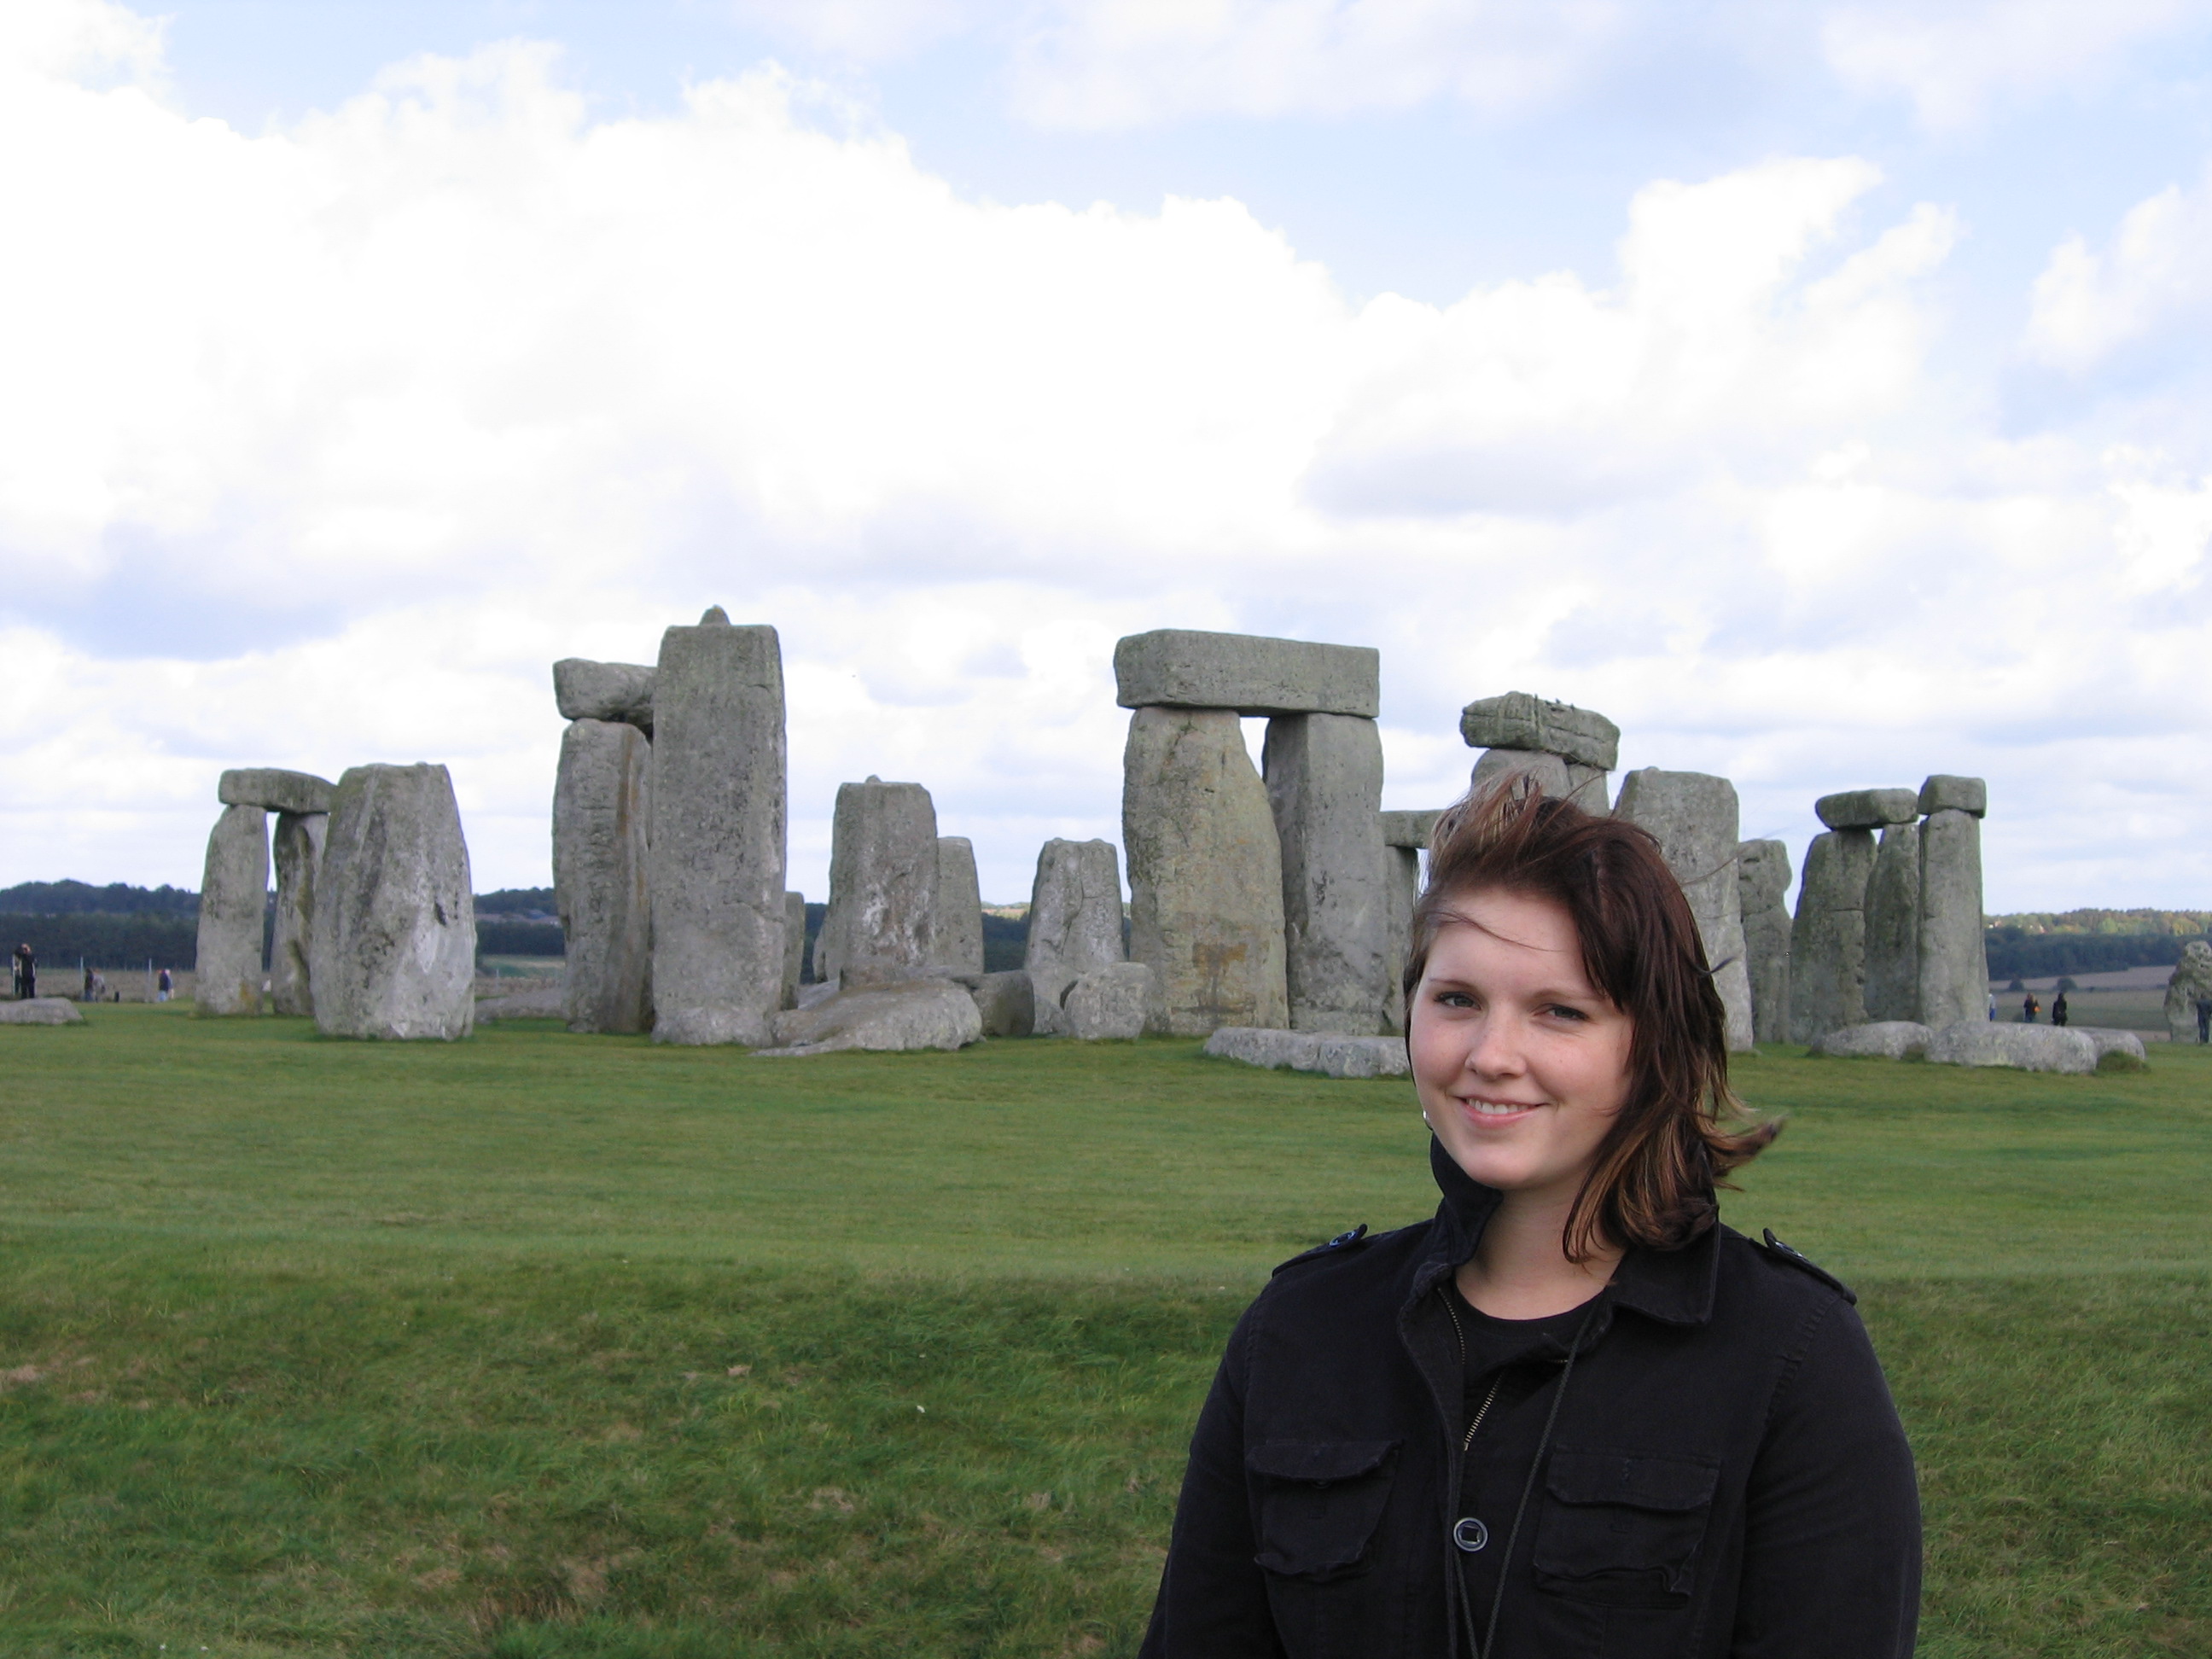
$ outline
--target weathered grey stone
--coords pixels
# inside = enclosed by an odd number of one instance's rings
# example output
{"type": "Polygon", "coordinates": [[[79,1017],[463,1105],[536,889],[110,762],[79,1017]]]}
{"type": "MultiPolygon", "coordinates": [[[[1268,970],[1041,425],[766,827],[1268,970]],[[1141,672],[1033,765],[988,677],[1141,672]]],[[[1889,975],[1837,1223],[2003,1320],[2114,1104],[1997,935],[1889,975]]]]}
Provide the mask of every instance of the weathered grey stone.
{"type": "Polygon", "coordinates": [[[1133,714],[1125,753],[1124,835],[1132,894],[1131,957],[1153,967],[1157,1002],[1151,1027],[1173,1036],[1205,1035],[1224,1024],[1282,1027],[1287,1024],[1280,848],[1265,787],[1252,766],[1235,712],[1144,707],[1133,714]]]}
{"type": "Polygon", "coordinates": [[[1738,881],[1754,1036],[1759,1042],[1789,1041],[1791,919],[1786,902],[1792,872],[1785,844],[1778,840],[1760,839],[1738,843],[1738,881]]]}
{"type": "Polygon", "coordinates": [[[1932,1063],[1983,1067],[2004,1067],[2034,1072],[2084,1074],[2095,1072],[2100,1054],[2096,1042],[2083,1033],[2067,1028],[1991,1022],[1982,1017],[1938,1028],[1929,1042],[1926,1059],[1932,1063]]]}
{"type": "Polygon", "coordinates": [[[9,1024],[51,1026],[84,1023],[80,1009],[66,999],[56,997],[40,997],[20,1001],[0,1002],[0,1024],[9,1024]]]}
{"type": "Polygon", "coordinates": [[[218,800],[224,805],[255,806],[267,811],[312,814],[328,813],[334,787],[331,781],[313,775],[278,769],[238,769],[223,771],[218,781],[218,800]]]}
{"type": "Polygon", "coordinates": [[[1610,813],[1609,770],[1570,761],[1566,764],[1567,781],[1565,799],[1595,816],[1607,816],[1610,813]]]}
{"type": "Polygon", "coordinates": [[[311,964],[311,945],[315,886],[328,824],[327,813],[278,813],[272,842],[276,877],[276,902],[270,974],[271,1005],[278,1015],[312,1016],[313,1010],[311,964]]]}
{"type": "Polygon", "coordinates": [[[1398,1077],[1410,1074],[1403,1040],[1384,1036],[1303,1033],[1255,1028],[1223,1027],[1209,1036],[1203,1051],[1207,1054],[1267,1069],[1287,1069],[1344,1079],[1398,1077]]]}
{"type": "Polygon", "coordinates": [[[1755,1043],[1736,863],[1739,833],[1737,792],[1728,780],[1707,775],[1641,768],[1626,775],[1613,816],[1638,826],[1654,837],[1684,891],[1698,925],[1714,982],[1725,1010],[1728,1046],[1733,1050],[1749,1050],[1755,1043]]]}
{"type": "Polygon", "coordinates": [[[1055,839],[1046,842],[1039,855],[1029,912],[1024,963],[1035,985],[1035,1030],[1042,1035],[1061,1031],[1060,998],[1079,974],[1125,959],[1123,913],[1117,851],[1112,843],[1096,839],[1080,842],[1055,839]]]}
{"type": "Polygon", "coordinates": [[[564,933],[566,1017],[570,1030],[580,1032],[635,1033],[651,1029],[653,1006],[651,867],[653,749],[644,733],[628,723],[588,718],[574,720],[563,735],[552,810],[552,863],[557,912],[564,933]]]}
{"type": "Polygon", "coordinates": [[[1962,811],[1978,818],[1986,815],[1986,782],[1979,778],[1936,774],[1925,779],[1916,802],[1919,813],[1924,816],[1948,810],[1962,811]]]}
{"type": "Polygon", "coordinates": [[[1145,1034],[1152,994],[1152,970],[1144,963],[1126,961],[1089,970],[1077,978],[1062,998],[1066,1033],[1080,1041],[1133,1040],[1145,1034]]]}
{"type": "Polygon", "coordinates": [[[225,1017],[258,1014],[261,1006],[264,930],[270,872],[270,853],[265,811],[257,805],[228,805],[211,832],[207,850],[198,925],[194,1002],[200,1015],[225,1017]]]}
{"type": "Polygon", "coordinates": [[[937,839],[938,875],[929,952],[930,960],[964,974],[981,974],[984,968],[984,946],[979,883],[972,842],[967,837],[941,836],[937,839]]]}
{"type": "Polygon", "coordinates": [[[1401,1033],[1405,1029],[1405,995],[1402,978],[1411,953],[1413,910],[1418,901],[1420,882],[1420,853],[1413,848],[1392,844],[1385,848],[1385,896],[1387,911],[1386,991],[1384,1021],[1386,1030],[1401,1033]]]}
{"type": "Polygon", "coordinates": [[[1920,890],[1917,1018],[1936,1029],[1985,1016],[1988,981],[1978,819],[1962,810],[1945,808],[1934,812],[1919,825],[1920,890]]]}
{"type": "Polygon", "coordinates": [[[1388,848],[1420,851],[1427,850],[1437,822],[1442,815],[1440,809],[1427,811],[1386,811],[1380,813],[1382,843],[1388,848]]]}
{"type": "Polygon", "coordinates": [[[1369,1034],[1382,1030],[1388,1000],[1389,912],[1380,811],[1384,760],[1375,721],[1339,714],[1279,715],[1268,723],[1262,770],[1281,846],[1285,975],[1292,1029],[1369,1034]]]}
{"type": "Polygon", "coordinates": [[[1913,1021],[1881,1021],[1841,1028],[1825,1035],[1811,1045],[1813,1054],[1831,1057],[1876,1057],[1899,1060],[1914,1054],[1925,1054],[1933,1034],[1929,1027],[1913,1021]]]}
{"type": "Polygon", "coordinates": [[[1902,788],[1865,788],[1824,795],[1815,802],[1815,813],[1822,823],[1831,829],[1860,829],[1878,830],[1888,825],[1911,823],[1919,814],[1916,791],[1902,788]]]}
{"type": "Polygon", "coordinates": [[[982,1023],[982,1033],[987,1037],[1028,1036],[1036,1030],[1034,980],[1027,970],[1016,969],[963,976],[959,980],[975,1001],[982,1023]]]}
{"type": "Polygon", "coordinates": [[[2100,1068],[2108,1056],[2116,1054],[2147,1066],[2148,1058],[2142,1038],[2136,1031],[2110,1028],[2069,1026],[2066,1028],[2088,1038],[2096,1047],[2100,1068]]]}
{"type": "Polygon", "coordinates": [[[1492,748],[1485,751],[1479,758],[1470,775],[1470,793],[1478,793],[1498,787],[1508,778],[1526,775],[1549,799],[1566,799],[1573,791],[1567,763],[1549,752],[1492,748]]]}
{"type": "Polygon", "coordinates": [[[800,984],[793,1006],[798,1009],[811,1009],[827,1000],[837,994],[838,986],[826,981],[814,981],[800,984]]]}
{"type": "Polygon", "coordinates": [[[876,1051],[952,1050],[979,1040],[983,1034],[981,1017],[968,990],[948,979],[931,978],[841,991],[809,1008],[781,1012],[775,1018],[775,1048],[757,1051],[760,1057],[792,1057],[854,1049],[876,1051]]]}
{"type": "Polygon", "coordinates": [[[654,1042],[689,1044],[764,1042],[780,1004],[784,974],[787,795],[785,700],[778,636],[770,626],[733,627],[721,619],[665,631],[654,690],[653,830],[651,837],[654,1042]]]}
{"type": "Polygon", "coordinates": [[[1523,692],[1510,692],[1468,703],[1462,713],[1461,734],[1469,747],[1540,751],[1600,772],[1609,772],[1618,763],[1619,727],[1601,714],[1523,692]]]}
{"type": "Polygon", "coordinates": [[[1869,1021],[1913,1021],[1919,1012],[1920,852],[1917,826],[1910,822],[1891,823],[1881,831],[1866,901],[1864,1006],[1869,1021]]]}
{"type": "Polygon", "coordinates": [[[1866,896],[1876,852],[1875,838],[1866,830],[1842,830],[1815,836],[1807,849],[1791,938],[1790,1038],[1808,1044],[1833,1030],[1866,1023],[1864,997],[1866,896]]]}
{"type": "Polygon", "coordinates": [[[930,963],[939,869],[936,817],[927,790],[915,783],[886,783],[872,775],[862,783],[840,785],[834,814],[829,901],[815,951],[817,976],[843,985],[854,969],[878,963],[917,968],[930,963]]]}
{"type": "Polygon", "coordinates": [[[804,972],[805,951],[805,902],[802,893],[787,891],[785,897],[784,969],[781,1007],[791,1010],[799,1006],[798,995],[804,972]]]}
{"type": "Polygon", "coordinates": [[[521,1018],[568,1018],[568,1003],[563,986],[549,986],[504,995],[479,998],[475,1002],[473,1018],[478,1024],[521,1018]]]}
{"type": "Polygon", "coordinates": [[[1373,719],[1379,712],[1379,653],[1375,648],[1174,629],[1124,637],[1116,645],[1115,661],[1119,704],[1125,708],[1163,707],[1235,710],[1248,716],[1323,713],[1373,719]]]}
{"type": "Polygon", "coordinates": [[[650,736],[653,732],[657,669],[647,665],[567,659],[553,665],[556,703],[562,717],[572,720],[582,719],[629,724],[650,736]]]}
{"type": "Polygon", "coordinates": [[[457,1039],[472,1030],[476,933],[470,863],[449,775],[442,764],[350,768],[337,782],[318,878],[309,956],[316,1024],[326,1036],[390,1039],[457,1039]]]}
{"type": "Polygon", "coordinates": [[[2212,945],[2200,939],[2187,944],[2167,983],[2163,1006],[2172,1042],[2193,1043],[2199,1042],[2197,1005],[2199,1000],[2212,1000],[2212,945]]]}

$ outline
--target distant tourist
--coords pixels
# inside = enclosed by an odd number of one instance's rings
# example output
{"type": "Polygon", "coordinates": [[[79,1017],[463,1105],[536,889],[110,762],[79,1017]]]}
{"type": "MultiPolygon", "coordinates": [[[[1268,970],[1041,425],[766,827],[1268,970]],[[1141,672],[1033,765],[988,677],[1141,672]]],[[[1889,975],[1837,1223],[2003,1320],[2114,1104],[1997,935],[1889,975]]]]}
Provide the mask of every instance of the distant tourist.
{"type": "Polygon", "coordinates": [[[1992,991],[1987,994],[1987,1020],[1993,1023],[1997,1019],[1997,1007],[1994,994],[1992,991]]]}
{"type": "Polygon", "coordinates": [[[173,988],[171,971],[164,966],[158,974],[156,984],[156,1002],[165,1003],[171,999],[173,988]]]}
{"type": "Polygon", "coordinates": [[[17,999],[26,1000],[33,999],[37,996],[35,957],[32,948],[27,942],[18,945],[13,957],[15,992],[17,999]]]}
{"type": "Polygon", "coordinates": [[[2200,996],[2194,1001],[2197,1022],[2199,1045],[2212,1044],[2212,998],[2200,996]]]}
{"type": "Polygon", "coordinates": [[[95,1000],[95,972],[88,964],[82,969],[82,1000],[88,1002],[95,1000]]]}
{"type": "Polygon", "coordinates": [[[2025,997],[2022,1006],[2021,1022],[2030,1024],[2035,1023],[2040,1010],[2040,1003],[2031,991],[2025,997]]]}
{"type": "Polygon", "coordinates": [[[2069,1017],[2069,1006],[2066,993],[2062,989],[2056,995],[2051,1011],[2052,1025],[2058,1027],[2067,1026],[2069,1017]]]}
{"type": "Polygon", "coordinates": [[[1715,1187],[1772,1139],[1729,1091],[1727,1022],[1687,902],[1650,836],[1559,799],[1484,792],[1444,814],[1411,933],[1408,1054],[1441,1204],[1431,1219],[1371,1237],[1363,1225],[1281,1266],[1236,1327],[1200,1415],[1141,1659],[1224,1659],[1227,1655],[1441,1656],[1501,1659],[1698,1652],[1898,1659],[1912,1650],[1921,1582],[1921,1523],[1910,1446],[1849,1291],[1769,1233],[1761,1245],[1719,1224],[1715,1187]]]}

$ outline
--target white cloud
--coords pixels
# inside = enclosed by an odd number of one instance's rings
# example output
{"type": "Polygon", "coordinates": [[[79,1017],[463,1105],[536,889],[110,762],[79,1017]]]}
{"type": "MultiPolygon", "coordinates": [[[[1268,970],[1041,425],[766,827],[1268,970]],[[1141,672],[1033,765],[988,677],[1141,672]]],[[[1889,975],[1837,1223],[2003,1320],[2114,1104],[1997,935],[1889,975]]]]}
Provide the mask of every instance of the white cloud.
{"type": "MultiPolygon", "coordinates": [[[[485,884],[544,879],[544,810],[558,734],[546,665],[564,654],[650,660],[661,627],[714,602],[781,629],[791,690],[794,876],[818,891],[835,784],[872,772],[929,783],[947,831],[975,838],[993,896],[1018,896],[1045,835],[1117,834],[1120,735],[1108,664],[1119,634],[1164,624],[1281,632],[1382,647],[1392,805],[1441,799],[1466,774],[1453,716],[1464,700],[1517,685],[1602,708],[1627,727],[1626,759],[1728,772],[1745,791],[1747,831],[1801,828],[1815,793],[1942,769],[1991,775],[1993,895],[2017,878],[2005,815],[2064,814],[2065,744],[2140,744],[2144,786],[2201,801],[2209,786],[2156,743],[2182,717],[2201,719],[2203,482],[2098,436],[1994,433],[1982,389],[1936,369],[1934,285],[1958,227],[1937,205],[1868,225],[1875,171],[1855,159],[1782,159],[1702,181],[1653,183],[1629,204],[1618,270],[1490,283],[1443,307],[1386,296],[1360,307],[1236,202],[1170,201],[1152,213],[963,201],[886,134],[772,70],[699,86],[670,118],[593,121],[536,46],[406,64],[339,110],[253,137],[181,115],[136,80],[109,86],[13,49],[0,21],[0,228],[37,258],[0,261],[0,878],[194,879],[220,767],[435,758],[453,764],[485,884]]],[[[2170,897],[2212,878],[2212,856],[2178,830],[2133,861],[2170,897]]],[[[2109,872],[2102,829],[2087,823],[2038,842],[2041,869],[2109,872]]],[[[2040,889],[2021,902],[2126,896],[2040,889]]]]}
{"type": "Polygon", "coordinates": [[[2133,206],[2124,216],[2106,250],[2094,252],[2081,236],[2072,236],[2057,247],[2034,285],[2026,345],[2030,356],[2055,367],[2076,371],[2094,367],[2116,350],[2160,331],[2200,321],[2212,295],[2212,171],[2191,190],[2172,185],[2133,206]]]}
{"type": "Polygon", "coordinates": [[[1944,131],[1973,125],[1997,102],[2089,90],[2107,79],[2130,53],[2150,42],[2205,27],[2212,9],[2199,0],[1978,0],[1962,4],[1891,3],[1841,6],[1826,14],[1820,35],[1829,65],[1846,86],[1865,94],[1906,96],[1923,125],[1944,131]]]}

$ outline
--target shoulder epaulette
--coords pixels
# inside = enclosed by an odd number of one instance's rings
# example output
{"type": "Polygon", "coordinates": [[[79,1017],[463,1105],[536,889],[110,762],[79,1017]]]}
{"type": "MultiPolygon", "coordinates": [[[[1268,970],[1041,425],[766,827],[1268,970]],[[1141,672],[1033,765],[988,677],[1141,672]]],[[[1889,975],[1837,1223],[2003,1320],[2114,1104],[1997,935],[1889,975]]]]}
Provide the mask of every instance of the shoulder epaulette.
{"type": "Polygon", "coordinates": [[[1360,1224],[1353,1228],[1340,1234],[1323,1243],[1282,1262],[1273,1269],[1271,1277],[1306,1261],[1358,1247],[1366,1237],[1368,1229],[1365,1224],[1360,1224]]]}
{"type": "Polygon", "coordinates": [[[1773,1257],[1824,1282],[1842,1295],[1848,1303],[1856,1305],[1856,1294],[1848,1285],[1777,1237],[1771,1228],[1763,1231],[1763,1248],[1773,1257]]]}

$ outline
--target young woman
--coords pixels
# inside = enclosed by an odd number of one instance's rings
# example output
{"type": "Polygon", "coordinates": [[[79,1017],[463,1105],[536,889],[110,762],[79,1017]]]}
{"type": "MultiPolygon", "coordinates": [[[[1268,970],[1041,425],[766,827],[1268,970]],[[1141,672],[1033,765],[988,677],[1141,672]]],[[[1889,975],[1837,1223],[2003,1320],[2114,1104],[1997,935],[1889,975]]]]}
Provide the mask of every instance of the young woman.
{"type": "Polygon", "coordinates": [[[1644,831],[1530,793],[1464,801],[1438,824],[1406,977],[1409,1053],[1443,1202],[1432,1221],[1376,1237],[1351,1232],[1285,1265],[1238,1323],[1200,1419],[1145,1654],[1154,1659],[1902,1659],[1913,1647],[1921,1557],[1918,1509],[1909,1447],[1849,1290],[1772,1237],[1756,1244],[1717,1223],[1715,1187],[1773,1133],[1738,1126],[1727,1081],[1723,1011],[1683,892],[1644,831]]]}

